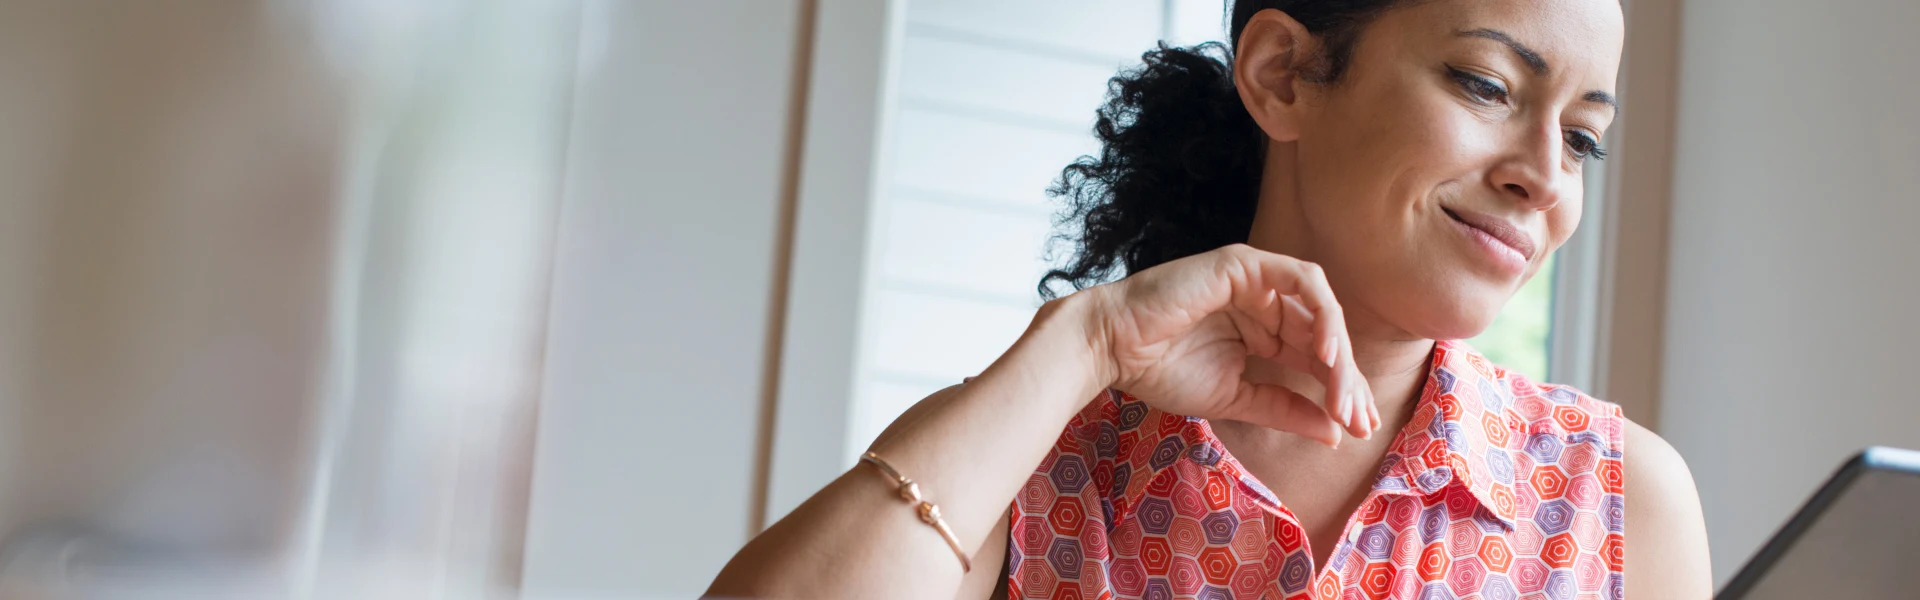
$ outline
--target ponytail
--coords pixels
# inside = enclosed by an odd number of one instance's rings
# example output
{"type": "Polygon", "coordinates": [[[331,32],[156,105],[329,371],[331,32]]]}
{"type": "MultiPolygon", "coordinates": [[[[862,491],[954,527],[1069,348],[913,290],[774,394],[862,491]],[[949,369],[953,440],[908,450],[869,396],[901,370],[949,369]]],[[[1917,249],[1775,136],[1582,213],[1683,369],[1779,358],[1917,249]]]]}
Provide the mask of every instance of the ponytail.
{"type": "MultiPolygon", "coordinates": [[[[1054,285],[1064,283],[1079,291],[1176,259],[1247,240],[1258,199],[1267,138],[1246,110],[1234,85],[1232,49],[1216,41],[1189,47],[1172,47],[1162,42],[1142,56],[1144,65],[1124,71],[1109,81],[1106,102],[1099,110],[1094,133],[1103,146],[1097,155],[1082,157],[1064,169],[1047,193],[1063,202],[1052,243],[1067,242],[1074,251],[1068,263],[1043,275],[1037,289],[1044,300],[1059,296],[1054,285]]],[[[1363,27],[1384,11],[1406,0],[1239,0],[1232,3],[1229,19],[1234,43],[1254,14],[1269,8],[1284,11],[1320,41],[1321,51],[1300,74],[1305,82],[1334,85],[1346,69],[1363,27]]]]}
{"type": "Polygon", "coordinates": [[[1188,48],[1170,47],[1163,42],[1143,56],[1144,65],[1121,73],[1110,81],[1108,99],[1099,112],[1095,132],[1103,147],[1097,156],[1085,156],[1068,166],[1047,192],[1067,204],[1055,223],[1064,229],[1054,240],[1072,242],[1077,249],[1070,263],[1045,274],[1038,289],[1043,298],[1055,298],[1054,283],[1064,282],[1079,290],[1169,261],[1246,240],[1258,194],[1265,137],[1246,110],[1233,84],[1231,51],[1216,41],[1188,48]]]}

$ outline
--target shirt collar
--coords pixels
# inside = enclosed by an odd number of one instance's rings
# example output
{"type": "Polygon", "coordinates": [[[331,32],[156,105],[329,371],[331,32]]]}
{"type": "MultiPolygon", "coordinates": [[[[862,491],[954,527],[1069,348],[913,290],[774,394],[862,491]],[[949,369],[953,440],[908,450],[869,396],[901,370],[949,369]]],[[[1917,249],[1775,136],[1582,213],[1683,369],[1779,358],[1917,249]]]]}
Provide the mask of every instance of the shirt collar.
{"type": "MultiPolygon", "coordinates": [[[[1492,519],[1511,531],[1516,526],[1515,471],[1515,445],[1525,442],[1515,428],[1521,421],[1513,409],[1515,380],[1461,341],[1437,341],[1433,351],[1426,382],[1416,403],[1415,413],[1395,439],[1379,467],[1373,489],[1386,494],[1442,495],[1448,485],[1458,480],[1492,519]]],[[[1137,400],[1113,392],[1114,402],[1097,404],[1104,420],[1119,424],[1113,436],[1089,438],[1112,440],[1107,453],[1133,457],[1112,473],[1119,511],[1134,506],[1154,478],[1184,455],[1199,466],[1222,471],[1271,508],[1292,515],[1269,490],[1242,470],[1226,451],[1206,420],[1151,411],[1137,400]],[[1133,440],[1135,430],[1149,433],[1133,440]],[[1151,454],[1139,447],[1150,444],[1151,454]]]]}
{"type": "Polygon", "coordinates": [[[1374,489],[1387,493],[1417,493],[1425,495],[1440,493],[1450,483],[1457,481],[1494,517],[1510,529],[1515,526],[1514,461],[1511,444],[1516,441],[1510,413],[1514,400],[1509,377],[1462,341],[1439,341],[1435,345],[1426,383],[1417,402],[1414,414],[1390,447],[1380,469],[1374,489]]]}

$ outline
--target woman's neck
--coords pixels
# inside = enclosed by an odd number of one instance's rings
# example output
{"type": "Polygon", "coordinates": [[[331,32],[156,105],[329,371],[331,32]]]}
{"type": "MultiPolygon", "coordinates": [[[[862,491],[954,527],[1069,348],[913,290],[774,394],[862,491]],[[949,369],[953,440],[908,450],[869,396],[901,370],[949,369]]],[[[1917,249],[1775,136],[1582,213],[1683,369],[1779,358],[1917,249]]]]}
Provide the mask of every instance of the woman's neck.
{"type": "MultiPolygon", "coordinates": [[[[1336,284],[1336,299],[1341,301],[1355,361],[1375,395],[1383,426],[1402,423],[1401,417],[1409,417],[1426,376],[1426,368],[1436,342],[1406,332],[1350,298],[1339,298],[1340,290],[1336,284]]],[[[1298,164],[1296,144],[1270,143],[1267,150],[1257,206],[1247,241],[1253,247],[1310,261],[1321,261],[1317,240],[1300,203],[1295,169],[1298,164]]],[[[1318,390],[1318,384],[1302,374],[1288,374],[1273,362],[1250,357],[1247,367],[1248,380],[1318,390]]]]}
{"type": "Polygon", "coordinates": [[[1361,307],[1343,307],[1348,317],[1348,330],[1353,346],[1353,360],[1374,394],[1383,423],[1401,423],[1401,416],[1410,416],[1424,384],[1435,344],[1434,340],[1415,337],[1378,323],[1361,307]]]}

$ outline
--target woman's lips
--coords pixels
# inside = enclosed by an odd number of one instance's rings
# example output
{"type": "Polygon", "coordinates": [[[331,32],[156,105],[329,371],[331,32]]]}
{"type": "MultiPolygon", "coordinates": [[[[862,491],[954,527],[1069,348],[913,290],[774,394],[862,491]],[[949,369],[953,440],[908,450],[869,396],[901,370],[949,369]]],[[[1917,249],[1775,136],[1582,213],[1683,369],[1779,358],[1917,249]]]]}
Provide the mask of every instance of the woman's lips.
{"type": "Polygon", "coordinates": [[[1477,241],[1491,254],[1493,259],[1509,271],[1522,272],[1535,254],[1536,247],[1530,235],[1517,227],[1499,218],[1474,212],[1443,208],[1444,212],[1466,233],[1477,241]]]}

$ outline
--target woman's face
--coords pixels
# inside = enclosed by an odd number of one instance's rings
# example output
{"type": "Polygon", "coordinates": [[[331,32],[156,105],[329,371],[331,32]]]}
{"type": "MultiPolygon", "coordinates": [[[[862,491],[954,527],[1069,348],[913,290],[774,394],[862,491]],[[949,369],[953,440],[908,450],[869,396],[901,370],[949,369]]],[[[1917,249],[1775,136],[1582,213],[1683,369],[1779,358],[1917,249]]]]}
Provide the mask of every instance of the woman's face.
{"type": "Polygon", "coordinates": [[[1397,333],[1432,339],[1470,338],[1486,328],[1504,304],[1574,231],[1582,211],[1582,168],[1598,158],[1598,140],[1614,118],[1613,90],[1623,40],[1623,17],[1617,0],[1438,0],[1387,11],[1361,32],[1344,75],[1330,85],[1295,81],[1290,131],[1272,142],[1252,243],[1321,263],[1350,315],[1370,316],[1397,333]]]}

